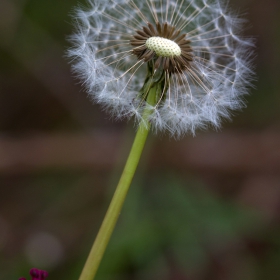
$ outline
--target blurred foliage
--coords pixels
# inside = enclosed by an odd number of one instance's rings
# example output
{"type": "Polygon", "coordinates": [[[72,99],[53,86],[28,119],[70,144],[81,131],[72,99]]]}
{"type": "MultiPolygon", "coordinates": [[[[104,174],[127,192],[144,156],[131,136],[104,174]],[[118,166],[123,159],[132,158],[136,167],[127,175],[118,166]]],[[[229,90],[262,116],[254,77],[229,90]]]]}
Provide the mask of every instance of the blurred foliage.
{"type": "MultiPolygon", "coordinates": [[[[206,191],[205,186],[195,180],[179,181],[178,176],[160,176],[154,176],[151,181],[143,184],[147,187],[134,186],[125,205],[120,223],[121,227],[117,229],[100,270],[100,275],[106,275],[102,279],[131,279],[132,275],[136,279],[173,279],[170,274],[173,264],[182,275],[207,277],[207,268],[213,261],[220,262],[220,255],[225,253],[229,249],[233,251],[233,258],[236,253],[233,247],[241,245],[243,237],[251,234],[261,226],[261,222],[256,213],[241,208],[231,202],[225,201],[206,191]],[[121,271],[129,271],[129,267],[142,273],[125,276],[121,271]]],[[[246,262],[246,254],[243,258],[246,262]]]]}
{"type": "MultiPolygon", "coordinates": [[[[77,279],[110,200],[121,167],[129,147],[134,129],[132,124],[118,123],[114,122],[97,106],[92,105],[71,73],[65,54],[69,44],[66,39],[72,32],[71,16],[76,5],[83,5],[86,1],[24,0],[1,0],[0,5],[0,136],[20,139],[24,135],[35,135],[42,132],[51,133],[101,131],[123,133],[123,146],[119,148],[119,166],[109,174],[107,169],[89,170],[82,166],[76,170],[54,168],[26,173],[19,167],[16,173],[5,173],[1,168],[0,181],[0,280],[17,279],[21,276],[27,277],[29,269],[34,266],[48,270],[50,275],[48,279],[77,279]]],[[[179,170],[140,170],[134,181],[117,226],[96,279],[105,280],[117,279],[208,280],[214,279],[279,280],[280,244],[280,173],[276,172],[238,174],[232,170],[227,174],[202,169],[196,172],[187,172],[183,167],[179,170]]],[[[248,9],[249,28],[245,32],[256,37],[258,53],[256,59],[258,81],[251,95],[247,97],[248,108],[235,114],[233,122],[224,124],[224,130],[264,133],[268,131],[279,131],[280,82],[279,77],[280,22],[279,18],[280,0],[230,0],[235,8],[248,9]]],[[[142,161],[142,167],[146,164],[148,151],[163,140],[163,136],[159,138],[153,137],[142,161]]],[[[0,167],[3,160],[0,147],[0,167]]]]}

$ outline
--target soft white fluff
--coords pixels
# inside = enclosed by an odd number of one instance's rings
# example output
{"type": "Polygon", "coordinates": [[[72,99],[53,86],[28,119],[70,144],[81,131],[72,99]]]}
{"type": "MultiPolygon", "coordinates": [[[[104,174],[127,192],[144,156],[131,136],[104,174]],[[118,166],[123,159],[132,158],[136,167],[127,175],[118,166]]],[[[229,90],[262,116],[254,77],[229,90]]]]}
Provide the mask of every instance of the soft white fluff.
{"type": "Polygon", "coordinates": [[[146,21],[153,23],[157,20],[168,23],[182,29],[182,33],[187,33],[187,39],[191,40],[191,44],[195,56],[194,61],[196,77],[190,71],[180,75],[172,75],[166,97],[161,103],[154,107],[154,111],[150,118],[154,131],[163,131],[167,130],[173,135],[178,137],[190,132],[194,134],[197,128],[203,128],[210,124],[218,128],[222,118],[228,118],[230,110],[242,108],[243,104],[242,99],[254,75],[251,64],[253,41],[240,36],[239,31],[245,22],[228,11],[227,1],[217,0],[149,0],[136,1],[128,0],[89,1],[89,7],[85,9],[78,9],[75,15],[76,23],[76,34],[71,37],[74,47],[69,50],[69,55],[74,61],[74,70],[83,81],[88,93],[94,102],[99,103],[113,115],[118,118],[128,118],[135,117],[138,123],[141,119],[141,114],[145,103],[139,96],[139,91],[143,85],[147,70],[144,62],[140,61],[130,52],[132,48],[129,42],[135,31],[146,25],[146,21]],[[198,83],[198,78],[203,79],[203,83],[198,83]]]}

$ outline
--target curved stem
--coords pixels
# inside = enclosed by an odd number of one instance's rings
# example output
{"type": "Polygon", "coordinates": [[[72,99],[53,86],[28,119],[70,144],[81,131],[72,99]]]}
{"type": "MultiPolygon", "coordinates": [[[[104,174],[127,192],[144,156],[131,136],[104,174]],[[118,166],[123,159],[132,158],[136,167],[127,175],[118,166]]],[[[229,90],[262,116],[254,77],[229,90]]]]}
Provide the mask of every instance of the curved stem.
{"type": "MultiPolygon", "coordinates": [[[[150,127],[150,122],[147,120],[151,112],[150,106],[147,106],[143,113],[142,120],[140,124],[133,144],[118,185],[101,226],[99,231],[80,276],[79,280],[93,280],[110,239],[112,233],[114,229],[120,213],[138,164],[143,148],[147,138],[150,127]]],[[[156,94],[157,86],[151,88],[148,95],[147,102],[151,105],[155,105],[156,99],[156,94]]]]}

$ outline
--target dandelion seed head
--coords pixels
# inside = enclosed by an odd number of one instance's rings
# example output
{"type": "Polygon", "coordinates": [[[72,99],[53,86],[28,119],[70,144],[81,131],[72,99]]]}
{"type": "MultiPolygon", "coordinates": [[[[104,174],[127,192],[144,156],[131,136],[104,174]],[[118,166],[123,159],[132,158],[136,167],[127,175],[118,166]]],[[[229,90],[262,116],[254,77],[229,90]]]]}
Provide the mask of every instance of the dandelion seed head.
{"type": "Polygon", "coordinates": [[[239,109],[244,106],[243,96],[247,94],[254,78],[252,62],[254,44],[253,40],[242,36],[240,32],[245,21],[232,13],[228,8],[228,0],[148,0],[135,2],[134,0],[88,0],[89,7],[85,9],[78,9],[75,16],[77,19],[76,32],[71,38],[73,45],[68,54],[74,60],[73,69],[83,82],[83,84],[92,100],[101,105],[115,117],[121,119],[135,117],[136,125],[141,119],[143,109],[147,104],[148,88],[143,87],[148,78],[161,84],[157,104],[151,108],[152,112],[149,120],[155,132],[167,131],[173,136],[179,137],[187,133],[195,134],[196,129],[205,129],[208,125],[219,127],[222,119],[230,117],[231,110],[239,109]]]}

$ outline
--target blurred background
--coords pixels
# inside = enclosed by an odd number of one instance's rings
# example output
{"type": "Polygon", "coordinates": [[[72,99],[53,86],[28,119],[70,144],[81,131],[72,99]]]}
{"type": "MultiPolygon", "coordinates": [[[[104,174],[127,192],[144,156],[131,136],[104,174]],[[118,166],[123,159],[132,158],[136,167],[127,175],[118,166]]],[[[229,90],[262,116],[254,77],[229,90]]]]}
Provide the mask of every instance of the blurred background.
{"type": "MultiPolygon", "coordinates": [[[[226,120],[221,131],[198,132],[197,137],[188,136],[177,142],[165,135],[150,136],[118,224],[97,276],[96,280],[171,280],[258,279],[275,280],[280,279],[280,72],[280,0],[230,0],[232,7],[244,13],[250,22],[245,32],[257,38],[257,56],[256,61],[258,81],[247,98],[247,108],[234,114],[232,122],[226,120]]],[[[64,279],[73,280],[78,278],[88,253],[109,203],[134,137],[135,129],[132,122],[115,122],[96,105],[92,105],[76,79],[72,76],[65,52],[69,45],[66,39],[72,32],[72,20],[70,16],[78,2],[74,0],[63,1],[51,0],[0,0],[0,253],[0,280],[15,280],[22,276],[28,277],[29,268],[35,267],[49,271],[49,280],[64,279]]]]}

